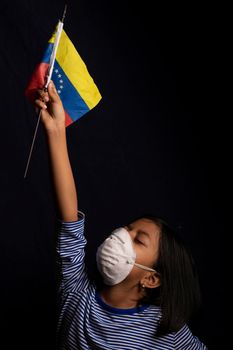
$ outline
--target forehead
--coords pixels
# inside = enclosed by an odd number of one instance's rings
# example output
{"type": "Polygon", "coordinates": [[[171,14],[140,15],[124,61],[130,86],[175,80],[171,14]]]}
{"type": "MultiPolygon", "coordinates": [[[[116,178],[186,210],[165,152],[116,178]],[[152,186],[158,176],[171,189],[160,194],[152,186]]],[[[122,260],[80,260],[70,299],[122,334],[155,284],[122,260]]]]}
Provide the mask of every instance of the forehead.
{"type": "Polygon", "coordinates": [[[151,239],[156,239],[159,237],[160,233],[160,229],[158,225],[150,219],[143,218],[132,222],[130,225],[133,229],[147,233],[151,239]]]}

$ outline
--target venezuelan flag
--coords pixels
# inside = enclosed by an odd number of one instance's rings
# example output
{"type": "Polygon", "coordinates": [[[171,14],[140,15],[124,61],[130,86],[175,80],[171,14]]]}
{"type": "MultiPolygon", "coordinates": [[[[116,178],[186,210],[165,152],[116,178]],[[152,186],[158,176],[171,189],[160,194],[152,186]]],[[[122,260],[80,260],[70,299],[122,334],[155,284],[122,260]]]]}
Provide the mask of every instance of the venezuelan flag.
{"type": "MultiPolygon", "coordinates": [[[[62,101],[66,116],[66,126],[70,125],[81,117],[86,113],[97,105],[101,98],[101,95],[98,89],[89,73],[85,64],[78,53],[73,44],[63,29],[62,31],[55,59],[53,72],[51,78],[54,83],[62,101]]],[[[48,43],[48,46],[40,63],[36,67],[33,73],[30,81],[25,91],[25,94],[33,103],[35,99],[37,89],[41,89],[45,86],[46,80],[46,75],[48,71],[51,53],[52,53],[56,31],[54,33],[48,43]]]]}

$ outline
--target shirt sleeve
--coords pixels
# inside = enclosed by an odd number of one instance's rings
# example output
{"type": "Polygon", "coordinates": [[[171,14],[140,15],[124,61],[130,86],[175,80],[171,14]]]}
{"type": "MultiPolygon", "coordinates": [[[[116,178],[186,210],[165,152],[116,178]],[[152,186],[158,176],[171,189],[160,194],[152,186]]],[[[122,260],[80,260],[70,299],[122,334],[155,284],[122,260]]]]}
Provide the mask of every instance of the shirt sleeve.
{"type": "Polygon", "coordinates": [[[84,229],[85,217],[84,213],[78,211],[78,220],[73,222],[67,222],[59,221],[59,229],[57,243],[57,260],[59,271],[59,291],[65,292],[75,292],[83,290],[89,287],[90,283],[87,274],[84,260],[85,258],[85,247],[87,242],[84,236],[84,229]]]}
{"type": "Polygon", "coordinates": [[[174,346],[175,344],[174,348],[177,350],[208,350],[206,346],[197,338],[199,337],[194,336],[191,331],[187,325],[184,325],[179,331],[175,333],[174,346]]]}

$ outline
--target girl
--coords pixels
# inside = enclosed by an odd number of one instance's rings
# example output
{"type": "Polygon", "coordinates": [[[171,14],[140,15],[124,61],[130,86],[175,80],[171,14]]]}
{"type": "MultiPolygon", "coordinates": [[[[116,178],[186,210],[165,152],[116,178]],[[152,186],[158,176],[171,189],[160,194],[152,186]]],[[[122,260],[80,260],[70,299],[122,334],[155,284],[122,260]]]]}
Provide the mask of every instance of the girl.
{"type": "Polygon", "coordinates": [[[84,235],[84,227],[85,215],[78,208],[78,203],[75,185],[67,150],[65,123],[65,116],[62,103],[52,81],[50,82],[47,93],[39,89],[39,97],[35,102],[37,107],[42,109],[42,121],[44,125],[47,137],[54,184],[60,219],[60,226],[57,249],[59,257],[61,280],[59,291],[58,348],[63,350],[92,349],[124,350],[163,349],[206,349],[205,345],[196,337],[192,334],[186,323],[197,306],[199,301],[199,292],[197,278],[191,256],[170,228],[160,219],[148,216],[142,216],[131,223],[113,231],[100,246],[97,251],[97,266],[103,280],[102,286],[98,289],[88,278],[84,264],[84,250],[86,243],[84,235]]]}

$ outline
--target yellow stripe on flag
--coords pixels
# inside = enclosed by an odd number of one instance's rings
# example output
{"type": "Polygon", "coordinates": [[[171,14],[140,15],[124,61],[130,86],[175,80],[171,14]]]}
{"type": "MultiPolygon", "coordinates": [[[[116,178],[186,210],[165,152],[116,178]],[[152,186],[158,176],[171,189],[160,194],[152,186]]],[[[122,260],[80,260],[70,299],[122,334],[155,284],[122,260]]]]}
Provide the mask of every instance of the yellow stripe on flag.
{"type": "MultiPolygon", "coordinates": [[[[97,105],[101,98],[100,92],[99,91],[88,71],[86,66],[71,41],[63,29],[62,31],[59,44],[57,51],[56,59],[70,81],[76,89],[87,105],[91,109],[97,105]]],[[[49,43],[54,43],[55,32],[49,41],[49,43]]]]}

